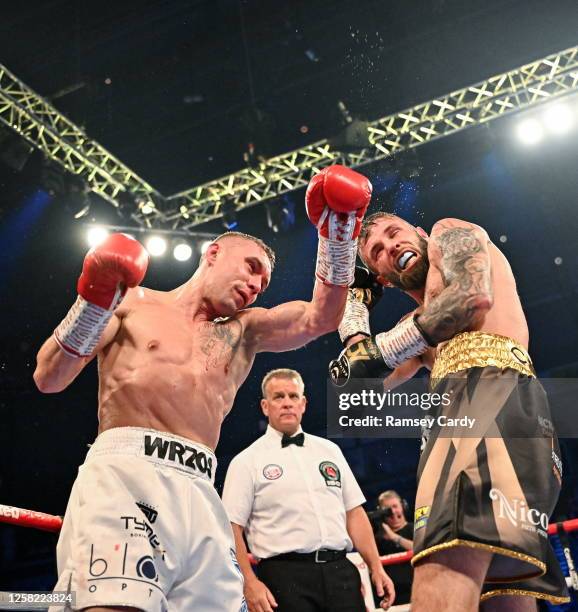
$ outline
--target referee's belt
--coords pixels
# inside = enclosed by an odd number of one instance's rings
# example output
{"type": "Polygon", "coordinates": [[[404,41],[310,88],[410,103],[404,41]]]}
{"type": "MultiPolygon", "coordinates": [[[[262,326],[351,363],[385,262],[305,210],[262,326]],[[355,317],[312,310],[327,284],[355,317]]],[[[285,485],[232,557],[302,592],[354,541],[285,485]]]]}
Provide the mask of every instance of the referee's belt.
{"type": "Polygon", "coordinates": [[[320,549],[309,553],[304,553],[290,552],[277,555],[261,560],[261,562],[274,560],[311,562],[318,563],[326,563],[346,558],[347,550],[340,550],[320,549]]]}

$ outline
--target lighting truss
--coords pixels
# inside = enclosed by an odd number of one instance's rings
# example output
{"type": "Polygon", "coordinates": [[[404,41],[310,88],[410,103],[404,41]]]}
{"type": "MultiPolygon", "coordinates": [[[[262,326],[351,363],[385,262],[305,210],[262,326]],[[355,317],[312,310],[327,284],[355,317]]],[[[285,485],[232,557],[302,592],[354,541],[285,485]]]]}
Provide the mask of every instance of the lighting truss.
{"type": "Polygon", "coordinates": [[[541,104],[578,90],[578,45],[472,85],[369,123],[367,128],[370,146],[355,152],[342,152],[332,147],[328,140],[323,140],[294,151],[265,160],[255,168],[247,168],[176,194],[163,201],[160,194],[97,143],[91,140],[78,128],[0,65],[0,119],[24,136],[32,144],[72,172],[86,179],[92,190],[117,206],[120,191],[127,191],[162,202],[147,216],[138,207],[131,216],[141,225],[150,226],[160,223],[167,227],[185,230],[222,216],[221,206],[227,201],[233,201],[239,210],[306,186],[311,176],[324,167],[336,163],[352,167],[359,167],[519,110],[541,104]]]}
{"type": "Polygon", "coordinates": [[[371,146],[355,153],[343,153],[332,148],[326,139],[295,151],[266,160],[256,169],[246,169],[169,197],[170,210],[165,211],[167,219],[180,226],[193,226],[220,216],[220,206],[225,198],[234,199],[240,209],[305,186],[313,174],[328,165],[339,163],[352,167],[358,167],[491,120],[512,112],[548,101],[556,97],[578,90],[578,45],[459,90],[369,123],[368,129],[371,146]]]}
{"type": "Polygon", "coordinates": [[[131,192],[135,197],[135,204],[148,204],[152,211],[148,218],[158,216],[155,200],[162,201],[162,196],[152,187],[98,143],[87,136],[83,129],[77,126],[0,64],[0,120],[44,153],[46,157],[58,163],[68,171],[86,180],[91,190],[112,204],[118,206],[119,195],[123,192],[131,192]]]}

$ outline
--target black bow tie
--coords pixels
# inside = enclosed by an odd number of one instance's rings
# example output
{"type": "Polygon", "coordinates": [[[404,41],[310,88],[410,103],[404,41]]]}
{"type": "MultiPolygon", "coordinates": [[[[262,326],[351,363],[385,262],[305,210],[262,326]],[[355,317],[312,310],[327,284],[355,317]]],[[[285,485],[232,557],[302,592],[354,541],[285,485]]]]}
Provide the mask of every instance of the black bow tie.
{"type": "Polygon", "coordinates": [[[292,437],[286,434],[283,434],[281,444],[283,448],[292,444],[302,447],[304,443],[304,433],[300,433],[292,437]]]}

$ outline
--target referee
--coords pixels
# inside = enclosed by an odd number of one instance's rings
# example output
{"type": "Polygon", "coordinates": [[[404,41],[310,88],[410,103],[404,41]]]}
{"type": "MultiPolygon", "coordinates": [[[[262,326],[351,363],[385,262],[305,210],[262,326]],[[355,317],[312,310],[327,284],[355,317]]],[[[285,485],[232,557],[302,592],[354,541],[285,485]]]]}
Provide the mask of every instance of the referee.
{"type": "Polygon", "coordinates": [[[233,528],[238,562],[245,580],[245,597],[251,612],[365,612],[359,571],[345,556],[354,546],[367,564],[378,596],[383,597],[382,606],[385,610],[394,602],[394,588],[380,562],[370,523],[361,505],[365,499],[339,447],[326,439],[304,433],[300,426],[306,403],[303,380],[297,371],[277,368],[263,378],[261,407],[269,422],[266,433],[233,459],[227,472],[223,493],[223,502],[233,528]],[[244,532],[250,551],[260,560],[258,571],[260,580],[253,573],[243,537],[244,532]]]}

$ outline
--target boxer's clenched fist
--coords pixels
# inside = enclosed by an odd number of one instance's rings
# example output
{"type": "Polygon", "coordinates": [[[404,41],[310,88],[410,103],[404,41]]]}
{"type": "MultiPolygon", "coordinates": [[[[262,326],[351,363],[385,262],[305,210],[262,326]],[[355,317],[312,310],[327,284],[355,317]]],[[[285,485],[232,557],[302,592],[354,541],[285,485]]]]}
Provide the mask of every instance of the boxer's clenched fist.
{"type": "Polygon", "coordinates": [[[346,167],[334,165],[323,170],[311,179],[306,194],[306,206],[308,217],[317,228],[319,233],[319,248],[316,273],[317,277],[325,283],[346,286],[352,282],[356,255],[356,243],[361,227],[362,220],[370,201],[372,189],[371,183],[366,177],[346,167]]]}
{"type": "Polygon", "coordinates": [[[125,234],[118,233],[110,236],[102,243],[88,252],[85,258],[81,275],[78,280],[77,287],[78,294],[89,302],[107,310],[115,308],[128,289],[139,285],[142,281],[146,272],[149,258],[146,250],[139,242],[125,234]]]}
{"type": "Polygon", "coordinates": [[[137,286],[143,280],[148,264],[148,253],[139,242],[124,234],[112,234],[103,243],[88,252],[85,258],[81,275],[77,284],[79,296],[67,315],[54,332],[54,338],[63,351],[74,357],[83,357],[91,355],[112,315],[114,310],[119,304],[129,288],[137,286]]]}
{"type": "Polygon", "coordinates": [[[380,350],[373,338],[370,337],[354,343],[347,347],[342,351],[337,359],[333,360],[329,363],[329,374],[333,384],[339,387],[346,386],[351,379],[385,378],[391,373],[392,369],[390,369],[384,360],[380,350]]]}
{"type": "Polygon", "coordinates": [[[309,184],[306,194],[306,207],[309,218],[324,238],[340,241],[352,240],[358,237],[363,217],[370,201],[372,190],[371,184],[366,177],[348,168],[338,165],[334,165],[326,168],[312,178],[309,184]]]}

